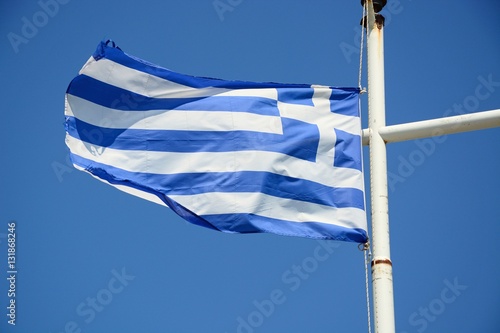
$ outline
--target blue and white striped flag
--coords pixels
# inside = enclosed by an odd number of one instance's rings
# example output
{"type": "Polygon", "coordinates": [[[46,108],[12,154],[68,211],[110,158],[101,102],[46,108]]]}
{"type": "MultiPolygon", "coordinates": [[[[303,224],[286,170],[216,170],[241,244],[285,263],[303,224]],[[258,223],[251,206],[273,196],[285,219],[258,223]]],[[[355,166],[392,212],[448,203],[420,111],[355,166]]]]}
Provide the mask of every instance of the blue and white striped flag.
{"type": "Polygon", "coordinates": [[[359,89],[297,84],[259,83],[196,77],[176,73],[126,54],[109,41],[100,43],[96,51],[69,85],[66,96],[66,140],[74,166],[111,185],[135,195],[167,206],[191,223],[230,233],[248,233],[265,232],[283,235],[349,241],[362,243],[367,240],[365,203],[361,153],[361,125],[359,115],[359,89]]]}

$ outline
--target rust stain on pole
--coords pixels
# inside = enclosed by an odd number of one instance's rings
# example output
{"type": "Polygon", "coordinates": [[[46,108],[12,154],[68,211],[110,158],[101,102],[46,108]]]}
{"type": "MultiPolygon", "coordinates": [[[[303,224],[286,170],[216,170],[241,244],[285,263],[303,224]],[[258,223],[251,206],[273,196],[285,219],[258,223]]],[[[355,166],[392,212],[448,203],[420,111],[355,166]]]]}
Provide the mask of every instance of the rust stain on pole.
{"type": "Polygon", "coordinates": [[[371,268],[372,267],[379,264],[384,264],[388,265],[392,267],[392,261],[390,259],[384,258],[386,259],[376,259],[372,260],[371,264],[371,268]]]}
{"type": "Polygon", "coordinates": [[[378,49],[380,54],[378,55],[381,56],[381,52],[383,52],[383,46],[382,31],[385,21],[385,17],[380,14],[376,14],[375,17],[375,25],[372,29],[376,30],[377,36],[378,49]]]}

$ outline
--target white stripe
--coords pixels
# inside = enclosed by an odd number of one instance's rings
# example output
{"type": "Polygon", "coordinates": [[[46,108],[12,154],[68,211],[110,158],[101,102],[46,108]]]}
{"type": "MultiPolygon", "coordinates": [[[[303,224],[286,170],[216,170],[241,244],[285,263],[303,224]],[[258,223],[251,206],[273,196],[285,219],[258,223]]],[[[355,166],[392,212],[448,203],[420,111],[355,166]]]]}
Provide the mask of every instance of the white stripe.
{"type": "Polygon", "coordinates": [[[289,199],[280,198],[259,193],[227,193],[214,192],[187,196],[177,195],[168,196],[172,199],[188,209],[196,212],[199,216],[214,214],[250,213],[270,218],[286,220],[293,222],[319,222],[328,224],[337,225],[348,228],[359,228],[366,229],[365,220],[365,213],[363,210],[354,208],[339,208],[289,199]],[[359,224],[353,223],[352,221],[358,222],[359,224]]]}
{"type": "Polygon", "coordinates": [[[188,173],[256,171],[270,172],[291,177],[313,181],[331,187],[348,187],[363,190],[363,177],[360,171],[349,168],[337,168],[332,166],[333,162],[329,163],[318,163],[307,161],[278,153],[262,151],[208,152],[192,153],[178,153],[134,150],[134,151],[112,149],[86,143],[66,134],[66,143],[73,153],[87,159],[100,163],[117,167],[130,172],[144,172],[156,174],[167,174],[188,173]]]}
{"type": "Polygon", "coordinates": [[[173,98],[202,97],[218,95],[225,96],[255,96],[268,98],[277,100],[277,91],[273,88],[249,89],[238,89],[234,90],[230,89],[209,87],[205,88],[194,88],[182,85],[141,71],[130,68],[114,62],[108,59],[101,59],[98,61],[89,61],[79,74],[84,74],[98,80],[129,91],[149,97],[160,98],[173,98]]]}
{"type": "Polygon", "coordinates": [[[107,128],[118,128],[158,130],[182,130],[205,131],[233,131],[237,130],[261,132],[277,134],[283,134],[280,116],[272,116],[243,112],[203,111],[187,111],[165,110],[137,111],[122,111],[109,108],[91,102],[73,95],[67,94],[67,100],[66,115],[75,117],[83,121],[96,126],[107,128]],[[76,114],[72,110],[79,110],[76,114]]]}

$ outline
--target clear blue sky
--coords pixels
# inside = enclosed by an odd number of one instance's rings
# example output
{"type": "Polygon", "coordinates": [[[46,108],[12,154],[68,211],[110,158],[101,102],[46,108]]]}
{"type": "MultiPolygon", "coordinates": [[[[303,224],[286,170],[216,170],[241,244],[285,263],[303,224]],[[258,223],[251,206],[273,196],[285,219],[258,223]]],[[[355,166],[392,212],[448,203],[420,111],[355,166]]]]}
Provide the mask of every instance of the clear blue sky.
{"type": "MultiPolygon", "coordinates": [[[[102,39],[112,38],[126,52],[181,73],[230,79],[350,86],[357,86],[359,25],[362,9],[358,1],[220,0],[229,7],[219,15],[212,0],[126,1],[72,1],[68,0],[0,1],[1,156],[0,173],[0,258],[0,332],[104,332],[256,332],[367,332],[363,256],[354,243],[322,243],[312,240],[263,234],[229,235],[188,224],[166,208],[126,194],[68,166],[63,121],[65,89],[102,39]],[[7,223],[16,220],[17,243],[16,326],[7,324],[7,223]]],[[[393,262],[397,333],[468,332],[494,333],[500,331],[500,248],[496,242],[500,231],[500,128],[443,137],[439,139],[389,144],[391,249],[393,262]]],[[[386,8],[385,51],[387,121],[388,125],[453,115],[500,108],[500,6],[498,1],[432,1],[390,0],[386,8]]],[[[366,128],[367,106],[365,94],[362,99],[362,111],[366,128]]],[[[365,150],[366,184],[369,189],[367,149],[365,150]]]]}

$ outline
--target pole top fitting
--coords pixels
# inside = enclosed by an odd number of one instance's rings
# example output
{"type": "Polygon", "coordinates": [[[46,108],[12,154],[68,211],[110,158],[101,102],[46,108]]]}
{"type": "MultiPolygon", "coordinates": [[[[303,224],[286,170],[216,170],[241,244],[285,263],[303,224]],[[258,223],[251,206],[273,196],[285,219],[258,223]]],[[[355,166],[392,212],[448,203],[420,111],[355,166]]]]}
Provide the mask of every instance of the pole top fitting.
{"type": "MultiPolygon", "coordinates": [[[[377,13],[381,11],[386,4],[387,2],[387,0],[372,0],[375,13],[377,13]]],[[[363,7],[366,1],[367,0],[361,0],[361,4],[363,7]]]]}

